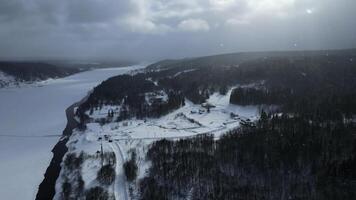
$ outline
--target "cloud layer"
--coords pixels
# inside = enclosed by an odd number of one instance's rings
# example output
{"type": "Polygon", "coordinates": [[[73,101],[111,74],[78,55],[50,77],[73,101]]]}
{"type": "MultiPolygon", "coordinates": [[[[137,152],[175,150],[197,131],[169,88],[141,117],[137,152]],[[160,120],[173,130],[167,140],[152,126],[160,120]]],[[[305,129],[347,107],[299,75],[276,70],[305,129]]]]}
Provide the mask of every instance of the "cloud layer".
{"type": "Polygon", "coordinates": [[[168,0],[63,0],[59,1],[37,0],[0,0],[0,57],[67,58],[87,58],[136,59],[140,60],[195,56],[209,54],[239,51],[281,50],[308,49],[343,48],[356,47],[356,1],[344,0],[335,1],[331,0],[168,0]]]}

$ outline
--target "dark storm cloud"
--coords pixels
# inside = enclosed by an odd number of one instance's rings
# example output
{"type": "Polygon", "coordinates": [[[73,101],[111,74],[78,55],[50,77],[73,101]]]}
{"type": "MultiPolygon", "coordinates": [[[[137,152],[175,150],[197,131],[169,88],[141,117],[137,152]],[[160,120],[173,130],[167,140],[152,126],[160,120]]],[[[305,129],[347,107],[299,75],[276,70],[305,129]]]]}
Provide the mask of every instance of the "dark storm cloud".
{"type": "Polygon", "coordinates": [[[0,21],[9,21],[14,20],[14,19],[23,17],[23,16],[26,12],[26,10],[23,4],[18,0],[2,0],[4,1],[0,1],[0,21]]]}
{"type": "Polygon", "coordinates": [[[67,6],[66,6],[68,14],[68,22],[81,23],[108,23],[120,16],[125,14],[130,11],[131,8],[128,1],[108,0],[103,1],[93,0],[86,0],[85,2],[82,0],[71,0],[67,2],[67,6]]]}
{"type": "Polygon", "coordinates": [[[45,0],[0,0],[0,57],[76,58],[110,58],[155,59],[169,57],[183,57],[235,51],[307,49],[356,47],[356,14],[354,10],[356,6],[356,1],[346,0],[333,1],[329,0],[169,0],[63,0],[59,1],[45,0]]]}

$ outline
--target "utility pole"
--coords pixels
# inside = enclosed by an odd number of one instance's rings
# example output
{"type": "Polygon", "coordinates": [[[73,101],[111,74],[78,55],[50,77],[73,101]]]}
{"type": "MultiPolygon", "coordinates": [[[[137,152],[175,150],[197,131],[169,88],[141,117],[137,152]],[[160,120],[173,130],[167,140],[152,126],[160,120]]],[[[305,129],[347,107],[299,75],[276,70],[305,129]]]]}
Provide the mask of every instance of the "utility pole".
{"type": "Polygon", "coordinates": [[[101,142],[101,167],[103,167],[104,161],[103,147],[102,140],[101,142]]]}

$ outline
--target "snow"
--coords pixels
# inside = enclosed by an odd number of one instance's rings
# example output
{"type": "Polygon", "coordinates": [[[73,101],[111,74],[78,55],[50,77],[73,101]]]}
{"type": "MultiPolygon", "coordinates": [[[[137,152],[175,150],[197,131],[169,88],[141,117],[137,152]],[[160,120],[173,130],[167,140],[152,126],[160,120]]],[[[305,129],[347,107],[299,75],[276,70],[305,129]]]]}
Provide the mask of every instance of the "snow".
{"type": "Polygon", "coordinates": [[[182,74],[192,72],[198,70],[196,69],[188,69],[190,70],[186,70],[179,72],[178,72],[172,77],[176,77],[182,74]]]}
{"type": "MultiPolygon", "coordinates": [[[[238,106],[229,103],[229,99],[232,89],[225,95],[221,95],[217,93],[211,95],[207,102],[215,107],[211,108],[209,113],[208,111],[200,105],[194,104],[187,99],[185,106],[157,119],[156,118],[140,119],[131,119],[120,122],[113,122],[97,128],[100,132],[104,132],[109,135],[112,135],[114,139],[122,139],[125,137],[128,139],[142,139],[172,137],[183,137],[206,133],[212,133],[217,137],[226,132],[238,126],[240,121],[249,119],[253,121],[257,119],[259,111],[258,106],[238,106]],[[239,117],[231,118],[231,113],[237,114],[239,117]]],[[[90,116],[94,119],[107,116],[107,110],[112,109],[115,111],[119,109],[117,106],[103,106],[103,110],[97,110],[90,116]]],[[[98,123],[89,123],[89,133],[94,126],[100,126],[98,123]]],[[[160,97],[161,97],[161,94],[156,94],[160,97]]]]}
{"type": "Polygon", "coordinates": [[[91,118],[96,119],[104,118],[108,116],[108,112],[111,111],[115,112],[114,113],[114,115],[120,112],[121,106],[103,105],[101,109],[95,110],[97,109],[93,109],[93,113],[90,113],[90,110],[85,112],[88,116],[89,114],[91,118]]]}
{"type": "Polygon", "coordinates": [[[158,99],[162,100],[162,102],[168,102],[168,96],[163,90],[159,90],[161,91],[149,92],[145,93],[145,100],[148,105],[152,105],[153,102],[158,99]]]}
{"type": "MultiPolygon", "coordinates": [[[[94,108],[91,110],[87,110],[85,113],[91,117],[94,121],[102,118],[106,118],[107,117],[109,112],[113,111],[114,113],[114,117],[117,117],[119,114],[121,109],[121,105],[102,105],[102,107],[100,108],[94,108]]],[[[149,92],[145,93],[145,100],[148,105],[152,105],[156,100],[160,100],[163,102],[168,102],[168,95],[162,90],[158,90],[160,91],[149,92]]]]}
{"type": "MultiPolygon", "coordinates": [[[[83,164],[82,169],[82,177],[85,184],[84,187],[87,188],[91,187],[96,184],[97,173],[100,169],[101,168],[101,164],[100,159],[86,159],[83,164]]],[[[56,199],[55,197],[54,199],[56,199]]]]}
{"type": "Polygon", "coordinates": [[[0,167],[0,193],[2,199],[23,200],[30,199],[34,199],[39,185],[43,179],[43,175],[52,157],[51,150],[58,140],[66,124],[65,110],[67,107],[83,98],[93,87],[110,77],[129,72],[130,70],[142,68],[142,66],[131,66],[133,67],[101,69],[80,73],[64,78],[53,80],[48,80],[41,83],[19,88],[4,88],[0,89],[0,158],[1,162],[0,167]],[[50,135],[54,137],[47,137],[50,135]]]}
{"type": "MultiPolygon", "coordinates": [[[[257,106],[239,106],[230,104],[229,99],[232,89],[225,95],[221,95],[215,92],[207,101],[207,103],[214,106],[209,112],[201,105],[194,104],[187,100],[184,106],[166,115],[159,118],[134,119],[118,122],[113,122],[103,125],[93,122],[87,124],[87,129],[82,133],[79,132],[73,135],[70,140],[74,146],[70,148],[70,152],[79,152],[83,151],[88,154],[94,155],[99,149],[101,142],[106,150],[110,148],[115,152],[116,158],[116,168],[117,176],[115,182],[114,194],[117,200],[127,199],[128,185],[134,193],[129,195],[134,198],[137,193],[138,182],[128,184],[122,170],[123,163],[130,157],[130,152],[134,150],[137,154],[138,175],[138,179],[143,178],[146,174],[150,166],[150,162],[145,158],[149,145],[153,142],[163,138],[171,139],[175,139],[191,137],[200,134],[209,133],[213,134],[217,139],[222,134],[239,126],[241,121],[249,119],[252,121],[257,119],[259,114],[259,110],[257,106]]],[[[110,109],[116,109],[116,106],[103,106],[102,111],[98,110],[94,111],[90,117],[96,119],[103,116],[110,109]]],[[[83,174],[95,173],[89,171],[93,168],[88,167],[83,170],[83,174]]],[[[61,184],[63,180],[59,179],[56,184],[59,192],[61,184]]],[[[91,179],[85,178],[89,181],[93,181],[91,176],[91,179]]],[[[161,92],[156,94],[161,97],[161,92]]]]}
{"type": "Polygon", "coordinates": [[[116,154],[115,153],[116,160],[116,164],[115,168],[116,176],[114,186],[114,195],[116,200],[128,200],[129,198],[127,183],[126,177],[124,173],[123,166],[123,164],[126,160],[126,158],[119,144],[117,143],[113,143],[115,144],[111,144],[111,146],[113,150],[116,154]]]}
{"type": "Polygon", "coordinates": [[[3,88],[11,89],[15,88],[32,87],[41,87],[49,83],[56,81],[60,80],[58,79],[49,78],[45,80],[30,81],[18,80],[17,78],[2,71],[0,71],[0,89],[3,88]]]}
{"type": "Polygon", "coordinates": [[[117,123],[116,124],[117,129],[112,130],[113,123],[102,126],[103,131],[119,139],[125,137],[129,139],[140,139],[172,137],[184,137],[207,133],[212,133],[217,137],[226,132],[238,126],[241,120],[256,120],[258,115],[258,106],[241,106],[233,105],[229,103],[230,90],[227,95],[221,95],[217,93],[213,94],[207,101],[216,107],[210,109],[209,113],[200,105],[196,105],[186,99],[186,105],[163,117],[156,119],[149,119],[143,120],[133,119],[117,123]],[[239,118],[232,118],[230,113],[238,114],[239,118]]]}
{"type": "Polygon", "coordinates": [[[7,74],[2,71],[0,71],[0,88],[5,87],[7,87],[15,85],[16,83],[15,77],[12,76],[7,74]]]}

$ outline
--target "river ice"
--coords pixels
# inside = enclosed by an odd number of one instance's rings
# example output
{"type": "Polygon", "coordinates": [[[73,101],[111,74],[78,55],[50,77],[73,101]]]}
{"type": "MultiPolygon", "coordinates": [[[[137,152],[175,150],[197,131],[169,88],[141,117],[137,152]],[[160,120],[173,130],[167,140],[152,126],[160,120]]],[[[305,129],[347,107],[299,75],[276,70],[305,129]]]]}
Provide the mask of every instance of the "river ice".
{"type": "Polygon", "coordinates": [[[66,124],[65,110],[67,107],[83,98],[91,89],[102,81],[110,77],[128,72],[128,71],[141,68],[141,66],[134,66],[130,67],[120,68],[99,69],[76,74],[65,78],[47,81],[39,84],[17,88],[0,89],[0,189],[1,199],[23,200],[34,199],[39,185],[43,179],[43,175],[52,157],[51,150],[58,140],[66,124]]]}

